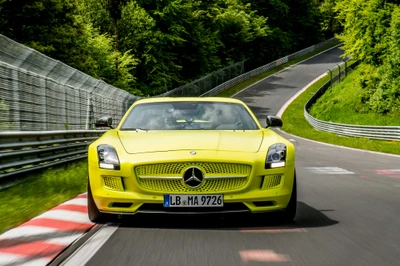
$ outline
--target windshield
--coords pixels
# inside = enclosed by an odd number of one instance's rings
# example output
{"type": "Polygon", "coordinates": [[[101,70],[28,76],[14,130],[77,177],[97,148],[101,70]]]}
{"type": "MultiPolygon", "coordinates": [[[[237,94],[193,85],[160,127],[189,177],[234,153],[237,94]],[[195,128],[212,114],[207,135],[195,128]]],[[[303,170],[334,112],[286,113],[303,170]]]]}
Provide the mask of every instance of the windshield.
{"type": "Polygon", "coordinates": [[[193,129],[210,130],[258,130],[258,126],[248,111],[243,105],[234,103],[206,102],[160,102],[158,103],[147,103],[139,104],[133,108],[121,126],[120,130],[189,130],[193,129]]]}

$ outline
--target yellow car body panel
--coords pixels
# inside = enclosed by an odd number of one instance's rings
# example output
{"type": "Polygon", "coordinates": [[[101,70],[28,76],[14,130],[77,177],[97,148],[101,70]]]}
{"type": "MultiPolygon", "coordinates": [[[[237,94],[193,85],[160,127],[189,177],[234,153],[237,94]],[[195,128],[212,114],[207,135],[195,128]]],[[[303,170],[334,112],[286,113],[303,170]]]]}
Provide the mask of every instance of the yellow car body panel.
{"type": "MultiPolygon", "coordinates": [[[[269,128],[262,128],[257,119],[247,106],[239,100],[213,97],[203,98],[187,98],[155,98],[140,100],[134,103],[122,119],[118,127],[109,130],[89,146],[88,155],[88,164],[90,189],[95,203],[101,213],[133,214],[141,211],[142,204],[156,204],[163,205],[165,194],[192,195],[205,195],[222,194],[224,205],[231,203],[243,203],[250,212],[265,212],[283,210],[287,207],[292,194],[295,176],[295,149],[292,143],[269,128]],[[147,130],[122,131],[120,128],[130,111],[137,105],[145,103],[164,102],[167,101],[181,101],[234,103],[243,105],[257,124],[258,130],[147,130]],[[109,145],[115,148],[119,160],[120,170],[106,169],[100,168],[97,147],[103,144],[109,145]],[[286,162],[284,167],[265,169],[267,150],[275,143],[286,144],[286,162]],[[182,177],[185,170],[191,167],[195,167],[206,173],[208,178],[197,188],[186,187],[182,177]],[[235,178],[231,179],[218,179],[218,171],[225,171],[235,178]],[[256,204],[259,202],[270,202],[266,205],[256,204]],[[162,174],[156,172],[164,166],[162,174]]],[[[214,207],[216,213],[220,208],[214,207]]]]}

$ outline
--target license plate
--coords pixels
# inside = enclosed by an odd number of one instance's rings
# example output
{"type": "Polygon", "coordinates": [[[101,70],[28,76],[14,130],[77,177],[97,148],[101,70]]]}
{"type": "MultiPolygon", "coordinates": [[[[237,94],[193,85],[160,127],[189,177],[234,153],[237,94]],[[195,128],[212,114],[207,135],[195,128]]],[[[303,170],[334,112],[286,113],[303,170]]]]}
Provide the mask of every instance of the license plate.
{"type": "Polygon", "coordinates": [[[223,195],[164,195],[164,207],[223,207],[223,195]]]}

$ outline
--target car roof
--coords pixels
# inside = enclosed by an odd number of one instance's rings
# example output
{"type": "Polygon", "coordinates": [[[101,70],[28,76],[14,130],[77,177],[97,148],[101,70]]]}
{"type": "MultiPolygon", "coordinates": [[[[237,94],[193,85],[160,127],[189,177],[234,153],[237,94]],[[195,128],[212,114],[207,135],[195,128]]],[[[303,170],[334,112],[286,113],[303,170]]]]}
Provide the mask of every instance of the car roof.
{"type": "Polygon", "coordinates": [[[213,102],[230,103],[234,103],[245,104],[240,100],[231,98],[219,97],[153,97],[151,98],[142,98],[135,102],[135,104],[138,103],[145,103],[166,102],[188,102],[186,101],[195,102],[213,102]]]}

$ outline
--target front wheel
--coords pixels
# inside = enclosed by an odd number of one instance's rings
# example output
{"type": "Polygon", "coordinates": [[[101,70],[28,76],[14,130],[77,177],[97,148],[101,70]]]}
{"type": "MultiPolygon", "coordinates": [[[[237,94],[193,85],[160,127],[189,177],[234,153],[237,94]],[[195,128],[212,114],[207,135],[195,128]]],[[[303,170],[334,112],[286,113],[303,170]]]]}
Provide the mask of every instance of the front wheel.
{"type": "Polygon", "coordinates": [[[92,221],[94,223],[105,223],[106,221],[105,217],[106,218],[105,214],[101,213],[98,209],[94,201],[91,190],[89,179],[88,181],[87,202],[88,208],[88,214],[90,221],[92,221]]]}
{"type": "Polygon", "coordinates": [[[296,175],[295,173],[294,178],[293,188],[290,200],[283,214],[284,217],[283,218],[285,222],[292,222],[294,219],[296,215],[297,207],[297,192],[296,179],[296,175]]]}

